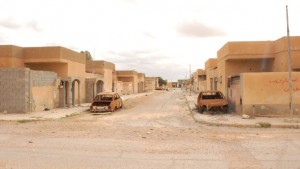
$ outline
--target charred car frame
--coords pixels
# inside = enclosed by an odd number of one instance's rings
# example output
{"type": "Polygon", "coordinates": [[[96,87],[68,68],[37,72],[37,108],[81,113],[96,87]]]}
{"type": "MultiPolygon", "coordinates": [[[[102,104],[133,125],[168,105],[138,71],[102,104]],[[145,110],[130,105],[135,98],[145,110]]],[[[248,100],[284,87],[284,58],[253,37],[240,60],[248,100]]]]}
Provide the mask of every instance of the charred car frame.
{"type": "Polygon", "coordinates": [[[222,92],[214,90],[208,90],[206,91],[201,91],[198,96],[197,100],[197,104],[195,105],[200,113],[203,113],[203,111],[223,111],[225,114],[228,110],[228,101],[227,101],[222,93],[222,92]]]}
{"type": "Polygon", "coordinates": [[[115,111],[115,110],[123,107],[123,103],[122,99],[119,95],[118,93],[114,92],[103,92],[96,95],[93,102],[90,106],[90,111],[93,112],[97,112],[108,111],[112,112],[115,111]]]}

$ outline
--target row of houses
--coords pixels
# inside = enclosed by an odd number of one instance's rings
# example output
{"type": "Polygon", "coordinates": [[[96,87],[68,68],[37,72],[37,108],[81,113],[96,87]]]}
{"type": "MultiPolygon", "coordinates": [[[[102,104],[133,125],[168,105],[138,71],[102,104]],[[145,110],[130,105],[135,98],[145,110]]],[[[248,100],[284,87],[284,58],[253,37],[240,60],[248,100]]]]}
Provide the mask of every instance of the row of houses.
{"type": "Polygon", "coordinates": [[[129,95],[153,90],[158,86],[157,77],[146,77],[144,73],[140,73],[133,70],[116,70],[114,63],[101,60],[86,60],[86,55],[66,48],[57,46],[49,47],[22,47],[11,45],[0,45],[0,112],[17,113],[25,113],[55,108],[69,107],[91,102],[96,94],[102,92],[117,92],[122,95],[129,95]]]}
{"type": "MultiPolygon", "coordinates": [[[[231,42],[226,43],[217,53],[217,57],[208,59],[205,63],[205,69],[199,69],[192,74],[191,82],[193,91],[210,90],[221,90],[229,101],[230,110],[234,112],[252,115],[262,115],[281,116],[290,115],[289,79],[288,72],[288,37],[283,37],[274,41],[253,41],[231,42]]],[[[293,115],[300,115],[300,36],[290,37],[290,45],[292,80],[292,93],[293,115]]]]}

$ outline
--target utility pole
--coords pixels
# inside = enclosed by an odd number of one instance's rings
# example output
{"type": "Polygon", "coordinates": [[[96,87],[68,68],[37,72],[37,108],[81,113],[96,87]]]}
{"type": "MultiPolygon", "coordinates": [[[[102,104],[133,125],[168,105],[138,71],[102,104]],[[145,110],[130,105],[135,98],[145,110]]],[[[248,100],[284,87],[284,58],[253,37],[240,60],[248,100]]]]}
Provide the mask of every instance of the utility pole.
{"type": "Polygon", "coordinates": [[[287,29],[287,33],[288,49],[288,70],[289,86],[289,103],[290,113],[290,117],[294,116],[293,115],[293,94],[292,81],[291,64],[291,59],[290,42],[290,38],[289,33],[290,35],[289,28],[289,24],[288,11],[288,7],[286,4],[286,15],[287,29]]]}

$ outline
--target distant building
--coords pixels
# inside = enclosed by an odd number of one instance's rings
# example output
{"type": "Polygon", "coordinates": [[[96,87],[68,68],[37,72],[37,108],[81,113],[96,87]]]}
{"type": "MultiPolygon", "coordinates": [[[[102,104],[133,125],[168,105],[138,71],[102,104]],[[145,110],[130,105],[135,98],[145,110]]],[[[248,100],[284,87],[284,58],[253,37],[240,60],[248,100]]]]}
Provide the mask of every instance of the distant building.
{"type": "Polygon", "coordinates": [[[206,90],[206,71],[201,69],[197,69],[192,75],[193,80],[192,85],[192,89],[197,92],[204,90],[206,90]]]}
{"type": "Polygon", "coordinates": [[[158,86],[159,88],[158,82],[158,78],[156,77],[145,77],[145,91],[152,91],[156,89],[158,86]]]}
{"type": "Polygon", "coordinates": [[[116,74],[118,81],[124,82],[123,83],[123,87],[122,94],[126,94],[126,95],[130,94],[134,94],[144,92],[145,76],[143,73],[139,73],[133,70],[118,70],[117,69],[116,74]]]}
{"type": "Polygon", "coordinates": [[[145,74],[143,73],[138,73],[138,93],[141,93],[145,92],[145,74]]]}
{"type": "Polygon", "coordinates": [[[168,88],[172,88],[172,82],[167,82],[166,86],[164,87],[168,88]]]}
{"type": "Polygon", "coordinates": [[[176,82],[172,82],[172,86],[173,88],[177,88],[178,87],[178,83],[176,82]]]}
{"type": "Polygon", "coordinates": [[[217,59],[215,58],[211,58],[209,59],[205,62],[205,66],[206,76],[207,86],[206,86],[208,90],[218,90],[218,82],[220,79],[218,77],[218,70],[217,59]]]}
{"type": "Polygon", "coordinates": [[[178,87],[183,88],[189,88],[190,80],[186,79],[181,79],[179,80],[178,81],[178,87]]]}

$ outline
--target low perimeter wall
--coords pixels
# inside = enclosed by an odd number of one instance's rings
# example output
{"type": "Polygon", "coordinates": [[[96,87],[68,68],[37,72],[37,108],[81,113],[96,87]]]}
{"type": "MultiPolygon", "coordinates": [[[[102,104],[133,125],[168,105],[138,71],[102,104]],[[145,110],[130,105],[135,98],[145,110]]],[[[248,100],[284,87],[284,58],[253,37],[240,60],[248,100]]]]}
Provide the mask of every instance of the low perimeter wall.
{"type": "Polygon", "coordinates": [[[52,72],[42,71],[32,71],[27,68],[8,68],[6,69],[0,69],[0,112],[13,113],[26,113],[34,111],[40,111],[46,108],[53,108],[55,99],[57,94],[56,90],[57,90],[56,84],[57,74],[52,72]]]}
{"type": "MultiPolygon", "coordinates": [[[[290,110],[289,106],[290,100],[289,83],[288,72],[271,72],[269,73],[245,73],[241,74],[241,80],[240,85],[241,89],[242,109],[242,113],[257,116],[263,115],[264,116],[286,116],[290,115],[290,110]]],[[[300,116],[300,72],[293,72],[292,75],[293,111],[293,115],[300,116]]]]}

